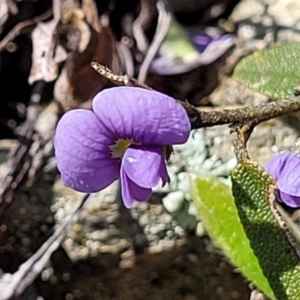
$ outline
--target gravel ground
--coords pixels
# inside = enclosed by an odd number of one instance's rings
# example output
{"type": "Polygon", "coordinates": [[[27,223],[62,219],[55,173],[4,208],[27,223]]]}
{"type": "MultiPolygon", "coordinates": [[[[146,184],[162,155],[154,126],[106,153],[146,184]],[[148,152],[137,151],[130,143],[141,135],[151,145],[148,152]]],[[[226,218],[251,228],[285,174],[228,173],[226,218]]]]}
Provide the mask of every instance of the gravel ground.
{"type": "MultiPolygon", "coordinates": [[[[69,300],[76,299],[165,299],[191,300],[202,299],[219,300],[249,299],[248,283],[226,261],[214,247],[206,235],[205,230],[196,212],[190,193],[189,173],[218,176],[226,180],[236,161],[234,156],[232,144],[234,137],[226,126],[203,129],[192,132],[188,143],[174,148],[175,152],[168,167],[172,184],[164,188],[156,187],[150,203],[136,203],[132,210],[126,210],[121,204],[119,186],[117,182],[103,191],[91,197],[87,206],[63,243],[33,286],[26,292],[42,297],[33,299],[69,300]]],[[[235,9],[227,23],[237,26],[237,46],[228,57],[223,67],[219,86],[208,98],[213,105],[221,107],[248,105],[256,105],[268,100],[263,96],[252,92],[237,83],[228,76],[236,62],[246,53],[277,43],[283,43],[289,41],[300,41],[299,24],[300,1],[243,0],[235,9]]],[[[52,174],[42,174],[28,193],[19,192],[16,196],[16,201],[10,206],[0,227],[0,267],[7,272],[14,272],[19,264],[30,256],[53,231],[53,226],[61,223],[73,210],[82,195],[67,188],[52,174]]],[[[299,136],[299,116],[295,114],[286,118],[279,118],[264,123],[256,127],[249,143],[249,154],[262,164],[276,152],[290,148],[299,136]]]]}

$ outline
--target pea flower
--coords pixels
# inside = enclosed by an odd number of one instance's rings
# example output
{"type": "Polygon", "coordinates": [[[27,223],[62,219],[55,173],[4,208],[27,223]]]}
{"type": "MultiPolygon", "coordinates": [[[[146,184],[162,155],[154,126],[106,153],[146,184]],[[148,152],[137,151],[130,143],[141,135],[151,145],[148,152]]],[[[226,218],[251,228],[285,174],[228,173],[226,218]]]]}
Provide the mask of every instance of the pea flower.
{"type": "Polygon", "coordinates": [[[300,207],[300,156],[293,152],[285,152],[277,155],[272,158],[266,163],[265,168],[267,172],[271,175],[277,180],[278,194],[278,200],[293,208],[300,207]]]}
{"type": "Polygon", "coordinates": [[[164,151],[164,145],[182,144],[187,141],[191,129],[189,119],[183,107],[170,97],[158,92],[135,87],[117,87],[104,90],[97,94],[93,100],[93,111],[82,109],[78,109],[67,112],[58,123],[55,135],[54,142],[57,166],[61,174],[62,179],[66,185],[78,191],[89,193],[100,191],[116,180],[120,178],[123,201],[126,207],[130,208],[134,200],[145,201],[150,198],[153,187],[157,185],[160,179],[164,185],[168,180],[164,151]]]}

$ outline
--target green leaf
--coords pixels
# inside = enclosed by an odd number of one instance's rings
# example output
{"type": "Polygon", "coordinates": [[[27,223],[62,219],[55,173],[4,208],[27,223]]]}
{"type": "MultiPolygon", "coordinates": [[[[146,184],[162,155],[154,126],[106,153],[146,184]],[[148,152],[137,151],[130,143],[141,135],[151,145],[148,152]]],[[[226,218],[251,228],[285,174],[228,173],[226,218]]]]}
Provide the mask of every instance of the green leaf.
{"type": "Polygon", "coordinates": [[[286,98],[292,97],[294,94],[293,88],[299,85],[300,81],[300,43],[292,43],[286,45],[264,50],[258,51],[244,58],[237,66],[234,71],[233,77],[252,90],[262,93],[273,99],[286,98]]]}
{"type": "Polygon", "coordinates": [[[280,226],[272,210],[274,211],[274,207],[271,202],[275,200],[275,184],[274,179],[261,168],[258,163],[250,161],[239,163],[232,173],[232,190],[239,216],[254,253],[264,274],[267,279],[276,299],[285,300],[296,300],[300,299],[300,269],[299,258],[287,238],[285,229],[280,226]]]}
{"type": "Polygon", "coordinates": [[[217,178],[199,177],[192,181],[192,186],[193,198],[206,229],[211,237],[233,264],[238,267],[245,277],[252,282],[271,299],[275,299],[274,295],[260,267],[258,260],[250,246],[249,241],[245,233],[240,221],[231,191],[230,187],[217,178]]]}
{"type": "Polygon", "coordinates": [[[188,58],[189,59],[193,58],[195,59],[199,54],[197,50],[193,45],[185,32],[180,25],[176,22],[174,18],[172,18],[170,23],[169,30],[165,38],[161,47],[163,49],[161,49],[167,56],[176,57],[180,58],[184,60],[188,58]]]}

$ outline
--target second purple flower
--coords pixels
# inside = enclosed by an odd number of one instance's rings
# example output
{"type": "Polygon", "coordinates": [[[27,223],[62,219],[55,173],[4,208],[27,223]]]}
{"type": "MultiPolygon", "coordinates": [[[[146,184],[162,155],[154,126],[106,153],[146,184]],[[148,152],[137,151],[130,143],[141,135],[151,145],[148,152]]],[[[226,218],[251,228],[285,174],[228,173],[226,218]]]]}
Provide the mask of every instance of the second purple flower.
{"type": "Polygon", "coordinates": [[[150,198],[152,187],[158,184],[160,178],[164,184],[168,181],[163,145],[181,144],[187,141],[191,129],[189,120],[184,108],[172,98],[158,92],[134,87],[118,87],[105,90],[96,95],[93,101],[93,111],[81,109],[73,110],[66,113],[59,122],[56,131],[54,142],[58,169],[65,184],[78,191],[90,193],[100,191],[116,180],[120,178],[123,200],[126,207],[130,208],[134,200],[145,201],[150,198]]]}
{"type": "Polygon", "coordinates": [[[284,152],[275,156],[268,161],[265,166],[266,171],[275,178],[277,182],[278,192],[278,200],[293,208],[300,207],[300,159],[299,155],[293,152],[284,152]]]}

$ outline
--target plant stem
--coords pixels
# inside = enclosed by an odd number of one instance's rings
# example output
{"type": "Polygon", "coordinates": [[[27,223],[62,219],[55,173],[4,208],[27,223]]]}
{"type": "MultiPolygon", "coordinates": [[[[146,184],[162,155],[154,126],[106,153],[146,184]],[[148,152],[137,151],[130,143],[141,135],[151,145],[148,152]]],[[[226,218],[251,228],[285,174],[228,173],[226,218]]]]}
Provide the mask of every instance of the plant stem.
{"type": "Polygon", "coordinates": [[[235,109],[228,109],[212,111],[204,111],[200,108],[196,108],[188,104],[187,102],[179,101],[181,105],[185,108],[189,116],[192,125],[192,129],[200,128],[205,127],[210,127],[218,125],[230,124],[233,126],[242,126],[249,123],[249,127],[253,127],[261,122],[293,112],[300,110],[300,97],[295,97],[295,98],[272,101],[273,102],[264,103],[260,105],[252,107],[247,107],[235,109]]]}

